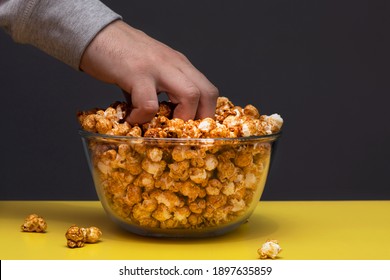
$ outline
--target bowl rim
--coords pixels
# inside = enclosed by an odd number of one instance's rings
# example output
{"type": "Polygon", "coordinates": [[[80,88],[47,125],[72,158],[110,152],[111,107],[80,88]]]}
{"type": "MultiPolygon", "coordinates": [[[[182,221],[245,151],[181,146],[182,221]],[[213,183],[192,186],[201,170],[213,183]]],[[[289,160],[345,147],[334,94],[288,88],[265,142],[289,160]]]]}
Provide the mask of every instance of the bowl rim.
{"type": "Polygon", "coordinates": [[[272,134],[245,137],[227,138],[162,138],[144,137],[124,136],[104,134],[97,133],[79,129],[79,135],[84,138],[89,139],[94,139],[126,141],[158,142],[183,143],[189,143],[187,142],[196,143],[204,143],[204,144],[217,142],[232,143],[269,142],[273,142],[282,136],[282,131],[272,134]]]}

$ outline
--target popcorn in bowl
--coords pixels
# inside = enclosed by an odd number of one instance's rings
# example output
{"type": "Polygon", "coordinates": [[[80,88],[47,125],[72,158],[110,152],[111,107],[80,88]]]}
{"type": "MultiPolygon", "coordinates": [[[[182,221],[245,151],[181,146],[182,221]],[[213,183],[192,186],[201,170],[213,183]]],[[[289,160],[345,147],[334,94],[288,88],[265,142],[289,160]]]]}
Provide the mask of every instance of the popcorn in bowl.
{"type": "Polygon", "coordinates": [[[82,127],[81,134],[97,192],[105,210],[112,219],[130,231],[141,235],[179,237],[197,237],[223,234],[237,227],[249,218],[261,196],[267,177],[273,142],[278,139],[283,122],[282,118],[276,114],[269,116],[261,115],[253,105],[248,105],[243,108],[236,106],[226,97],[218,97],[215,118],[185,121],[172,117],[174,105],[168,102],[160,102],[160,110],[150,122],[142,125],[131,125],[125,121],[127,103],[117,102],[105,109],[95,109],[78,113],[78,119],[82,127]]]}

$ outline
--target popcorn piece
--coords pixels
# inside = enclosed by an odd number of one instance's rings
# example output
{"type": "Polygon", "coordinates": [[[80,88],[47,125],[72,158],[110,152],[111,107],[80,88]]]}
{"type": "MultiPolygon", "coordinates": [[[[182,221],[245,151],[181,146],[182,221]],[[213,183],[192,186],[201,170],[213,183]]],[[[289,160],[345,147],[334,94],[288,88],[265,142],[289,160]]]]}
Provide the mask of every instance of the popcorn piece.
{"type": "Polygon", "coordinates": [[[153,175],[153,178],[157,178],[157,177],[161,176],[164,171],[166,166],[166,162],[162,160],[161,160],[157,162],[152,161],[147,158],[146,158],[142,161],[141,165],[143,170],[144,170],[150,174],[153,175]]]}
{"type": "Polygon", "coordinates": [[[81,228],[75,225],[72,225],[67,231],[65,235],[65,236],[67,240],[67,246],[70,248],[76,248],[83,247],[85,243],[94,243],[98,242],[102,235],[102,233],[100,229],[96,227],[93,226],[88,228],[81,228]]]}
{"type": "Polygon", "coordinates": [[[283,120],[279,114],[273,114],[268,117],[271,119],[271,120],[273,124],[273,127],[272,131],[275,132],[279,131],[281,128],[283,124],[283,120]]]}
{"type": "Polygon", "coordinates": [[[174,193],[170,191],[161,191],[157,190],[159,191],[153,191],[150,195],[150,197],[155,199],[159,204],[164,204],[169,210],[173,210],[175,207],[179,207],[183,206],[184,202],[174,193]]]}
{"type": "Polygon", "coordinates": [[[233,104],[228,98],[224,97],[219,97],[217,100],[216,112],[215,116],[217,121],[221,121],[229,115],[229,113],[234,106],[233,104]]]}
{"type": "Polygon", "coordinates": [[[253,157],[251,152],[247,150],[242,150],[237,153],[235,158],[234,161],[236,165],[236,166],[240,167],[244,167],[252,164],[253,162],[253,157]]]}
{"type": "Polygon", "coordinates": [[[142,221],[145,221],[152,222],[148,219],[150,219],[152,214],[157,208],[158,204],[156,200],[154,199],[150,199],[150,198],[142,201],[142,203],[139,203],[134,206],[132,210],[132,215],[134,219],[140,223],[142,223],[142,221]]]}
{"type": "Polygon", "coordinates": [[[206,193],[204,189],[202,188],[201,188],[191,181],[190,180],[184,181],[186,182],[181,183],[179,188],[180,192],[183,196],[187,197],[189,202],[195,201],[194,200],[198,197],[204,197],[206,193]]]}
{"type": "Polygon", "coordinates": [[[169,177],[169,172],[164,172],[160,177],[159,179],[155,181],[155,187],[162,190],[170,190],[174,192],[177,192],[178,190],[178,184],[176,184],[176,182],[170,175],[169,177]]]}
{"type": "Polygon", "coordinates": [[[90,132],[97,132],[96,127],[96,122],[95,115],[93,114],[88,115],[88,113],[80,113],[79,118],[79,120],[83,129],[90,132]]]}
{"type": "Polygon", "coordinates": [[[97,115],[95,118],[96,122],[96,129],[98,133],[102,134],[106,134],[111,130],[112,126],[113,125],[111,121],[107,119],[102,116],[97,115]]]}
{"type": "Polygon", "coordinates": [[[167,127],[163,128],[163,130],[166,135],[166,138],[182,138],[183,136],[183,130],[181,128],[171,127],[167,127]]]}
{"type": "Polygon", "coordinates": [[[131,125],[129,123],[125,122],[123,123],[114,123],[112,128],[110,132],[108,133],[114,135],[125,136],[129,133],[131,129],[131,125]]]}
{"type": "Polygon", "coordinates": [[[158,127],[156,128],[151,128],[145,131],[147,132],[144,133],[144,137],[155,138],[167,138],[167,134],[162,128],[158,127]]]}
{"type": "Polygon", "coordinates": [[[127,134],[127,136],[137,137],[141,137],[142,135],[142,131],[140,127],[138,126],[134,126],[134,128],[133,126],[127,134]]]}
{"type": "Polygon", "coordinates": [[[172,215],[167,206],[163,204],[159,204],[156,210],[153,212],[152,217],[161,222],[165,221],[171,218],[172,216],[172,215]]]}
{"type": "Polygon", "coordinates": [[[126,205],[132,206],[142,201],[142,188],[136,185],[130,185],[127,187],[126,196],[124,196],[124,203],[126,203],[126,205]]]}
{"type": "Polygon", "coordinates": [[[206,193],[209,195],[219,195],[220,191],[221,190],[223,186],[221,182],[217,179],[211,179],[208,183],[205,189],[206,189],[206,193]]]}
{"type": "Polygon", "coordinates": [[[203,184],[207,183],[207,173],[205,169],[199,168],[190,168],[189,171],[190,175],[190,179],[194,182],[198,184],[204,185],[203,184]]]}
{"type": "Polygon", "coordinates": [[[162,160],[163,155],[163,151],[159,148],[157,147],[153,147],[148,149],[147,148],[146,154],[149,159],[154,162],[158,162],[162,160]]]}
{"type": "Polygon", "coordinates": [[[129,145],[127,144],[119,144],[118,147],[117,153],[122,157],[126,157],[130,152],[131,154],[131,149],[129,145]]]}
{"type": "Polygon", "coordinates": [[[85,228],[81,228],[82,231],[85,238],[85,242],[88,243],[95,243],[99,241],[102,235],[102,233],[100,229],[96,227],[92,226],[92,227],[85,228]]]}
{"type": "Polygon", "coordinates": [[[201,132],[202,132],[203,136],[208,137],[208,136],[210,132],[211,131],[216,128],[216,123],[214,119],[210,118],[206,118],[202,120],[199,123],[198,127],[201,132]]]}
{"type": "Polygon", "coordinates": [[[197,199],[189,204],[189,208],[192,213],[201,214],[206,207],[206,201],[203,199],[197,198],[199,199],[197,199]]]}
{"type": "Polygon", "coordinates": [[[222,182],[228,181],[233,179],[236,174],[236,169],[234,164],[230,161],[224,161],[220,160],[218,166],[217,165],[218,174],[217,172],[218,179],[222,182]]]}
{"type": "Polygon", "coordinates": [[[255,135],[255,136],[260,135],[261,135],[263,130],[261,130],[260,125],[260,123],[258,119],[253,119],[255,120],[249,120],[241,124],[241,133],[242,137],[249,137],[255,135]]]}
{"type": "Polygon", "coordinates": [[[74,225],[69,228],[66,233],[65,236],[67,240],[67,246],[70,248],[78,248],[83,247],[85,242],[84,235],[83,231],[78,227],[74,225]]]}
{"type": "Polygon", "coordinates": [[[30,214],[30,215],[26,217],[24,222],[21,226],[21,230],[25,232],[45,232],[47,228],[47,224],[45,220],[41,217],[36,214],[30,214]]]}
{"type": "Polygon", "coordinates": [[[276,114],[272,114],[274,115],[268,116],[265,115],[260,117],[261,124],[264,128],[265,134],[270,134],[278,132],[281,128],[283,124],[283,120],[280,115],[276,114]]]}
{"type": "Polygon", "coordinates": [[[176,209],[174,212],[174,220],[178,221],[180,224],[185,225],[187,224],[187,219],[191,213],[189,207],[185,206],[177,208],[176,209]]]}
{"type": "Polygon", "coordinates": [[[141,219],[139,222],[140,226],[151,228],[154,228],[161,227],[161,223],[157,220],[151,217],[149,218],[141,219]]]}
{"type": "Polygon", "coordinates": [[[205,160],[205,168],[207,171],[211,171],[215,169],[218,165],[218,160],[215,155],[211,154],[207,154],[205,157],[204,162],[205,160]]]}
{"type": "Polygon", "coordinates": [[[170,219],[162,221],[161,223],[160,221],[160,227],[163,229],[170,229],[177,228],[179,225],[179,221],[175,220],[174,218],[170,218],[170,219]]]}
{"type": "Polygon", "coordinates": [[[169,120],[167,125],[169,126],[167,127],[171,127],[177,129],[183,130],[185,122],[184,120],[177,118],[173,118],[169,120]]]}
{"type": "Polygon", "coordinates": [[[257,251],[261,259],[266,259],[268,258],[275,259],[282,249],[280,246],[278,241],[276,240],[267,240],[257,251]]]}
{"type": "Polygon", "coordinates": [[[217,195],[208,195],[206,199],[207,205],[212,207],[213,208],[218,208],[224,206],[227,202],[227,196],[223,194],[219,194],[217,195]]]}
{"type": "Polygon", "coordinates": [[[225,125],[218,123],[217,122],[217,127],[214,129],[210,131],[209,136],[211,138],[226,138],[230,136],[230,131],[225,125]]]}
{"type": "Polygon", "coordinates": [[[260,116],[260,114],[256,107],[252,106],[254,105],[249,104],[248,105],[247,104],[243,110],[243,112],[245,116],[249,116],[254,119],[258,119],[260,116]]]}
{"type": "Polygon", "coordinates": [[[189,177],[189,168],[190,164],[188,160],[183,160],[185,161],[175,162],[171,164],[168,164],[170,171],[169,175],[174,179],[177,181],[186,181],[189,177]]]}
{"type": "Polygon", "coordinates": [[[214,208],[213,214],[209,219],[210,224],[215,226],[226,223],[229,219],[229,214],[231,207],[232,206],[226,205],[225,206],[215,209],[214,208]]]}
{"type": "Polygon", "coordinates": [[[154,188],[155,182],[152,174],[151,174],[147,172],[141,172],[143,173],[139,174],[137,178],[135,179],[134,184],[135,185],[139,187],[143,188],[146,190],[153,190],[154,188]]]}
{"type": "Polygon", "coordinates": [[[238,212],[245,209],[246,208],[246,204],[244,200],[240,199],[240,200],[234,198],[230,200],[229,203],[232,204],[233,207],[229,210],[233,212],[238,212]]]}
{"type": "Polygon", "coordinates": [[[234,182],[225,182],[222,187],[222,193],[228,196],[235,194],[235,186],[234,182]]]}
{"type": "Polygon", "coordinates": [[[124,119],[126,112],[127,107],[125,103],[121,102],[116,102],[112,104],[105,110],[103,115],[105,118],[114,122],[118,122],[124,119]]]}
{"type": "Polygon", "coordinates": [[[159,105],[159,110],[157,114],[159,116],[163,116],[169,119],[170,118],[171,118],[173,114],[173,110],[175,106],[170,102],[165,101],[161,101],[159,105]]]}
{"type": "Polygon", "coordinates": [[[198,128],[200,121],[198,120],[188,120],[188,121],[184,123],[183,134],[184,137],[191,138],[200,138],[202,135],[202,131],[198,128]]]}
{"type": "Polygon", "coordinates": [[[179,145],[174,147],[171,154],[174,161],[180,162],[189,159],[193,159],[197,157],[198,157],[198,155],[197,151],[193,150],[188,146],[181,146],[179,145]]]}
{"type": "Polygon", "coordinates": [[[200,226],[203,223],[204,219],[202,216],[203,215],[192,213],[188,218],[188,223],[192,226],[196,228],[200,226]]]}
{"type": "Polygon", "coordinates": [[[204,167],[205,163],[205,160],[204,159],[200,157],[195,157],[197,158],[193,158],[190,160],[190,164],[192,167],[199,168],[204,167]]]}

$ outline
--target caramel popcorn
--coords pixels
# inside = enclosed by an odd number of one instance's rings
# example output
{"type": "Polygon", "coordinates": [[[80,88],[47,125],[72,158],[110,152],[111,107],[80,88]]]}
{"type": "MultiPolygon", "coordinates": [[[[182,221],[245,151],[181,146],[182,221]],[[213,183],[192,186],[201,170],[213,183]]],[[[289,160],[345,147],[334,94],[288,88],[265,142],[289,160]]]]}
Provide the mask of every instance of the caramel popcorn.
{"type": "MultiPolygon", "coordinates": [[[[78,119],[82,128],[87,131],[103,134],[134,137],[129,140],[113,139],[109,141],[89,140],[88,145],[91,156],[94,176],[108,205],[115,214],[125,221],[142,227],[166,229],[199,229],[224,225],[245,219],[244,214],[253,209],[255,200],[262,191],[260,187],[264,181],[269,163],[271,147],[271,142],[227,142],[224,138],[237,138],[275,134],[281,130],[283,120],[277,113],[269,116],[259,114],[259,110],[250,104],[244,107],[236,106],[226,97],[218,97],[215,118],[185,121],[177,118],[172,118],[174,105],[169,102],[161,102],[158,113],[149,123],[138,125],[130,125],[124,120],[128,112],[127,103],[117,102],[105,109],[96,109],[78,113],[78,119]],[[189,138],[188,142],[177,143],[158,140],[162,138],[189,138]],[[190,140],[196,138],[204,138],[207,142],[201,143],[190,140]]],[[[82,230],[74,227],[69,234],[75,237],[70,242],[71,246],[78,247],[83,245],[85,241],[82,230]]]]}
{"type": "Polygon", "coordinates": [[[72,225],[67,231],[65,235],[65,236],[67,240],[67,246],[70,248],[78,248],[83,247],[85,243],[94,243],[98,242],[102,234],[101,230],[98,228],[93,226],[88,228],[84,228],[76,226],[77,225],[72,225]]]}
{"type": "Polygon", "coordinates": [[[276,240],[267,240],[257,251],[261,259],[266,259],[268,258],[275,259],[282,249],[280,246],[278,241],[276,240]]]}
{"type": "Polygon", "coordinates": [[[186,121],[176,118],[171,118],[174,105],[167,101],[160,102],[158,114],[149,122],[145,124],[132,126],[124,121],[129,108],[125,102],[116,102],[104,110],[98,108],[91,110],[78,113],[78,119],[83,129],[87,131],[111,135],[141,137],[164,138],[224,138],[228,137],[232,138],[265,135],[273,134],[279,132],[283,124],[283,120],[279,114],[273,114],[269,116],[260,114],[257,108],[249,104],[244,107],[236,106],[226,97],[218,97],[215,115],[215,119],[207,118],[200,120],[190,120],[186,121]]]}
{"type": "Polygon", "coordinates": [[[47,228],[47,224],[45,220],[41,217],[36,214],[31,214],[26,217],[24,222],[21,226],[21,230],[25,232],[45,232],[47,228]]]}

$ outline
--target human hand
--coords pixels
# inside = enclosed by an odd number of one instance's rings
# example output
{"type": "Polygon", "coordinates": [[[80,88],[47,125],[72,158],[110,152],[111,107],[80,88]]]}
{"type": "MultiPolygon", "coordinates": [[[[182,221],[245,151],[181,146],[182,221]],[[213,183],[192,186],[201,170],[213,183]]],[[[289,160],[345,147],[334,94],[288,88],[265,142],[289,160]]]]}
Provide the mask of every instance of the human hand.
{"type": "Polygon", "coordinates": [[[93,40],[83,54],[79,68],[93,77],[105,82],[118,85],[125,93],[127,99],[132,108],[127,120],[131,124],[140,124],[150,121],[158,111],[158,93],[166,92],[170,101],[177,105],[173,116],[184,120],[210,117],[214,117],[218,92],[217,88],[201,73],[191,64],[185,56],[142,32],[119,20],[112,23],[102,30],[93,40]]]}

